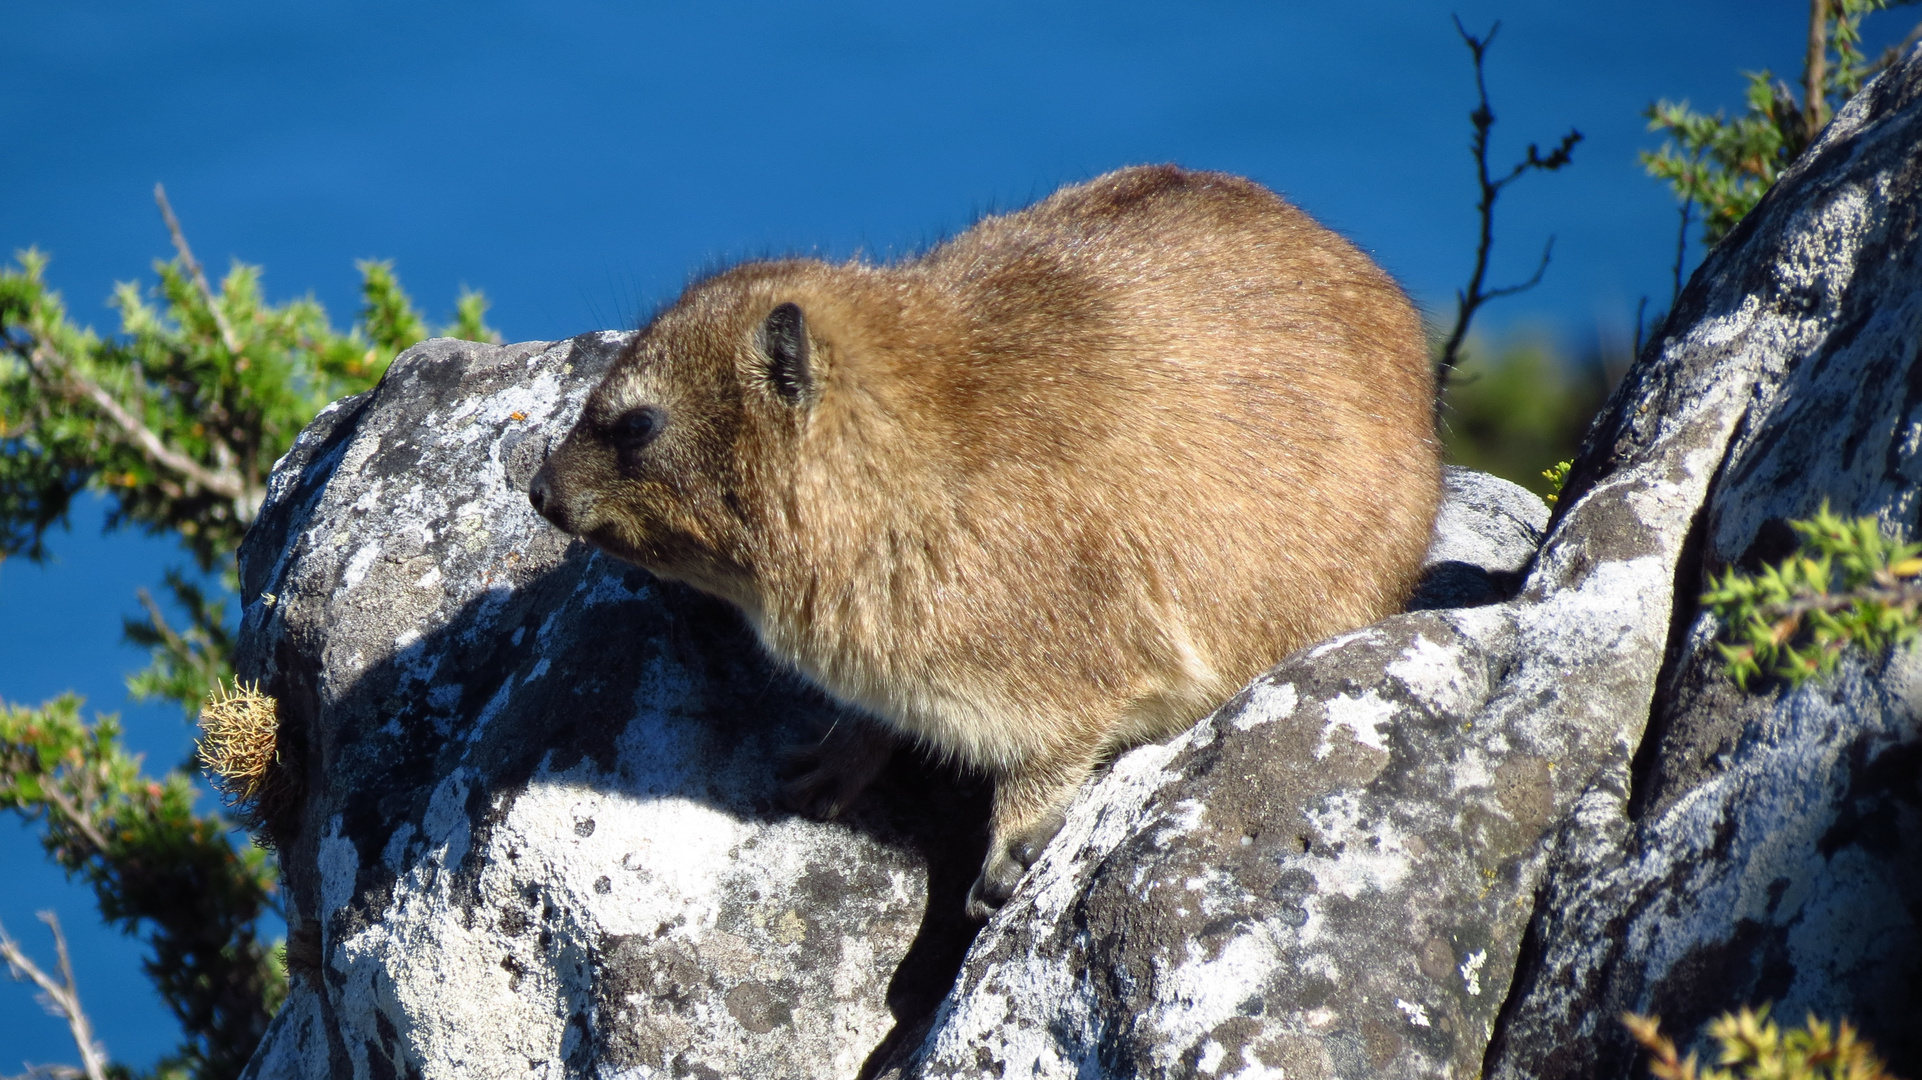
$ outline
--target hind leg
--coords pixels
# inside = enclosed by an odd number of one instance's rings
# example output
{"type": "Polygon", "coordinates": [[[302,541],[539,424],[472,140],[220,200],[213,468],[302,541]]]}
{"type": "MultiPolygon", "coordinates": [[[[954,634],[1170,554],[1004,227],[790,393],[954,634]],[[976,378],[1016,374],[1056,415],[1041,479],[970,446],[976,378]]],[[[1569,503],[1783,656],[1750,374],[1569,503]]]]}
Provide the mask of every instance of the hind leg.
{"type": "Polygon", "coordinates": [[[984,920],[1006,903],[1024,875],[1064,824],[1064,811],[1082,782],[1094,771],[1095,754],[1087,752],[1008,772],[996,781],[990,827],[990,844],[984,867],[971,888],[966,908],[969,918],[984,920]]]}

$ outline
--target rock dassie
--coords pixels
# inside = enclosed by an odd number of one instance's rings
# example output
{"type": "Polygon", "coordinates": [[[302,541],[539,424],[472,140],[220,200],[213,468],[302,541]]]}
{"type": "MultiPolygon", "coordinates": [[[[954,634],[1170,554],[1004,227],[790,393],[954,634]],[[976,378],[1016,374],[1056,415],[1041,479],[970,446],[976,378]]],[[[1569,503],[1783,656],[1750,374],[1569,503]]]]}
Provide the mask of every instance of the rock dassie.
{"type": "MultiPolygon", "coordinates": [[[[976,918],[1001,905],[1056,830],[1075,788],[1115,752],[1183,730],[1294,649],[1398,611],[1412,589],[1428,542],[1441,488],[1430,369],[1420,318],[1398,286],[1362,252],[1268,190],[1239,177],[1167,167],[1128,168],[1061,190],[1031,208],[987,219],[919,257],[893,265],[787,260],[743,264],[696,283],[638,334],[529,487],[532,504],[555,525],[623,559],[738,604],[771,654],[912,741],[994,777],[990,854],[968,902],[976,918]]],[[[817,751],[817,767],[790,790],[832,813],[886,761],[887,740],[874,734],[817,751]]]]}

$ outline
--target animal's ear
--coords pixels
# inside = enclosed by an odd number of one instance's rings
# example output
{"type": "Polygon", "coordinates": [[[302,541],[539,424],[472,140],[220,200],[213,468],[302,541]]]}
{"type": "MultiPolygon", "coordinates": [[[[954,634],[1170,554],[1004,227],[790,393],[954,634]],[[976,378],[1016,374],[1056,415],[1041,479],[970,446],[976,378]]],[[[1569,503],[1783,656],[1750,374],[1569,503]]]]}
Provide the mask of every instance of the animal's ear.
{"type": "Polygon", "coordinates": [[[804,314],[798,304],[787,302],[775,307],[767,317],[761,331],[761,349],[769,361],[768,377],[783,399],[790,404],[800,404],[812,397],[815,386],[814,373],[811,368],[810,346],[804,314]]]}

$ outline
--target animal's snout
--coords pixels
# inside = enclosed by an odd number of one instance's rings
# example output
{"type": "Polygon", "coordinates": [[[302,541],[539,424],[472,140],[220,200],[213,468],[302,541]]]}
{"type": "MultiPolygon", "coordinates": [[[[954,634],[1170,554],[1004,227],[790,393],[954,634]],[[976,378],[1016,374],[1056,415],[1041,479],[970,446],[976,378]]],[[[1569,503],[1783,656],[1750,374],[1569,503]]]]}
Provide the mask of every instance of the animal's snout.
{"type": "Polygon", "coordinates": [[[536,474],[530,483],[528,494],[531,505],[536,512],[545,515],[545,505],[548,500],[549,490],[549,481],[547,469],[544,465],[536,474]]]}
{"type": "Polygon", "coordinates": [[[566,521],[562,501],[554,497],[551,467],[544,463],[529,483],[528,498],[533,509],[558,528],[571,532],[566,521]]]}

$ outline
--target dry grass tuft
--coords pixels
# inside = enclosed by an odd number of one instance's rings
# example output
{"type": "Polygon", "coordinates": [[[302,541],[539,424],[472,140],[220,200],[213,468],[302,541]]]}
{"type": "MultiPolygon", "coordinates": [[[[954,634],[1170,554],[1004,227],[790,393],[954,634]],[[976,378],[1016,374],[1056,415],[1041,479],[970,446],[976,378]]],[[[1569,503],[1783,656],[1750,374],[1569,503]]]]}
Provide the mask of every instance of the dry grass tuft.
{"type": "Polygon", "coordinates": [[[257,822],[273,814],[290,790],[277,750],[279,722],[276,699],[261,692],[257,683],[250,686],[236,678],[231,688],[219,683],[201,709],[199,725],[203,736],[196,743],[197,754],[214,779],[217,788],[244,818],[257,822]]]}

